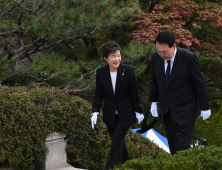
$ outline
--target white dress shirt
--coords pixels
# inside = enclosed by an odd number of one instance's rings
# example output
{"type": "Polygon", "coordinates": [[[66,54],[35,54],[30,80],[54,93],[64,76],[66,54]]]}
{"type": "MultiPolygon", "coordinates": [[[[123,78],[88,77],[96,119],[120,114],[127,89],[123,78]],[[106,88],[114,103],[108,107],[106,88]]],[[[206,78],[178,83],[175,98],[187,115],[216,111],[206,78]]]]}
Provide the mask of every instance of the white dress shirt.
{"type": "MultiPolygon", "coordinates": [[[[170,73],[170,75],[173,67],[173,65],[175,58],[177,50],[177,48],[175,48],[175,51],[173,56],[170,60],[171,66],[170,73]]],[[[167,65],[168,67],[168,61],[164,60],[165,72],[166,75],[167,65]]]]}
{"type": "Polygon", "coordinates": [[[113,72],[110,72],[111,80],[114,93],[115,94],[116,81],[117,75],[117,71],[113,72]]]}
{"type": "MultiPolygon", "coordinates": [[[[117,75],[117,71],[113,72],[110,72],[111,79],[114,95],[115,93],[116,81],[117,75]]],[[[117,114],[118,114],[117,110],[116,113],[117,114]]]]}

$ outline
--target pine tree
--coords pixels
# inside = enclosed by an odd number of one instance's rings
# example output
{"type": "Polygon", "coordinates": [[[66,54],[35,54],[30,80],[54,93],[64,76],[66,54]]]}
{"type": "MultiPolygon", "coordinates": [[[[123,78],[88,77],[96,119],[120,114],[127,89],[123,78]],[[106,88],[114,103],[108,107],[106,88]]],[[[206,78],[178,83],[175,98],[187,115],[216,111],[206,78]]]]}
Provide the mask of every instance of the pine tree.
{"type": "Polygon", "coordinates": [[[118,2],[114,0],[42,0],[28,1],[24,0],[16,1],[6,0],[1,2],[0,21],[0,35],[4,44],[4,49],[1,51],[0,56],[9,59],[16,59],[21,60],[28,57],[31,61],[30,55],[35,54],[36,52],[48,50],[60,44],[68,44],[78,40],[82,40],[85,36],[93,34],[102,29],[106,29],[114,24],[120,24],[124,18],[131,16],[140,9],[136,1],[131,0],[126,2],[118,2]]]}

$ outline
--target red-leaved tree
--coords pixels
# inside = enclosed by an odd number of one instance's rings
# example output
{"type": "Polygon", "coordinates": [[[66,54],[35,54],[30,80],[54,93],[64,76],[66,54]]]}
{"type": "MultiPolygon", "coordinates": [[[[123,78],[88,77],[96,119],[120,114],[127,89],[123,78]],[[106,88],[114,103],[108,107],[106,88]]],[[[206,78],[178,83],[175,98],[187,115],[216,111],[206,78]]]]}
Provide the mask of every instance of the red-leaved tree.
{"type": "Polygon", "coordinates": [[[138,25],[139,29],[132,32],[129,36],[133,42],[137,42],[144,43],[148,43],[155,40],[156,35],[163,30],[169,30],[173,32],[176,37],[176,41],[177,45],[189,49],[191,48],[197,50],[206,49],[211,50],[215,52],[219,52],[222,48],[222,43],[221,45],[222,39],[222,8],[220,5],[206,1],[201,3],[197,3],[191,0],[168,0],[170,1],[165,1],[155,6],[152,12],[143,11],[138,17],[137,21],[135,21],[138,25]]]}

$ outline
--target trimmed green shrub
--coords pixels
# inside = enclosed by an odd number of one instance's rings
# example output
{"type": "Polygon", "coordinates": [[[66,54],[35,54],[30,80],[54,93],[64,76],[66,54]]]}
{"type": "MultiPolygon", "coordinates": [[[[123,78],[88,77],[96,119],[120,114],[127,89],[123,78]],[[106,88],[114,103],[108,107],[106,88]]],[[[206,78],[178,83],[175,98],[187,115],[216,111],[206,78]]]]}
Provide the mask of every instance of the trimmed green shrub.
{"type": "Polygon", "coordinates": [[[126,135],[126,139],[125,137],[126,145],[128,150],[129,156],[130,154],[130,159],[141,158],[147,156],[151,156],[152,158],[156,158],[159,153],[168,153],[166,152],[148,139],[140,136],[142,135],[137,133],[133,133],[130,131],[129,130],[127,134],[126,135]]]}
{"type": "Polygon", "coordinates": [[[0,86],[0,147],[0,166],[8,165],[23,169],[32,169],[39,161],[44,160],[47,151],[44,143],[47,136],[53,132],[60,132],[67,135],[68,145],[67,150],[69,158],[72,152],[75,155],[69,159],[69,163],[76,165],[77,163],[81,167],[95,169],[100,169],[100,167],[104,165],[105,161],[106,152],[104,153],[105,144],[108,143],[109,139],[107,135],[106,128],[99,117],[96,128],[97,130],[92,130],[90,119],[91,107],[90,103],[78,97],[73,97],[68,94],[53,88],[40,87],[33,84],[27,87],[12,87],[0,86]],[[93,160],[98,158],[98,164],[94,166],[93,160]]]}
{"type": "MultiPolygon", "coordinates": [[[[53,132],[60,132],[66,134],[67,146],[67,152],[68,162],[75,167],[93,170],[104,169],[108,154],[111,142],[106,126],[102,121],[101,116],[98,117],[98,120],[94,130],[91,128],[91,104],[88,102],[76,96],[71,96],[67,93],[52,88],[42,87],[32,84],[27,87],[12,87],[0,86],[0,166],[13,166],[25,170],[33,169],[38,162],[44,160],[47,150],[45,147],[45,140],[48,135],[53,132]]],[[[128,132],[126,136],[126,142],[131,158],[139,158],[143,156],[151,156],[155,158],[159,153],[163,151],[147,139],[143,138],[139,134],[135,134],[128,132]]]]}
{"type": "Polygon", "coordinates": [[[148,170],[146,169],[153,170],[222,170],[222,147],[211,146],[209,147],[204,147],[198,148],[196,147],[189,150],[181,151],[176,154],[172,156],[168,154],[162,153],[158,155],[156,159],[154,159],[150,156],[148,157],[144,157],[140,159],[133,159],[135,160],[128,161],[120,167],[115,168],[115,170],[148,170]]]}

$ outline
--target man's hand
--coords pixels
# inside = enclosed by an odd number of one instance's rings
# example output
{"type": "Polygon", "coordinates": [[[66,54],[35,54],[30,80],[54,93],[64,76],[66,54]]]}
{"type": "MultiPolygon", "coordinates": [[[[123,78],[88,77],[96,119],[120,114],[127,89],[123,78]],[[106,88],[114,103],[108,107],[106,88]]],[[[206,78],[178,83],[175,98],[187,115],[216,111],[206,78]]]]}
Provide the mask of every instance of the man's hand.
{"type": "Polygon", "coordinates": [[[91,119],[92,129],[94,129],[94,125],[96,124],[98,115],[99,115],[99,112],[95,112],[90,115],[92,115],[91,119]]]}
{"type": "Polygon", "coordinates": [[[158,117],[157,103],[158,102],[152,102],[150,111],[153,117],[158,117]]]}
{"type": "Polygon", "coordinates": [[[211,113],[211,111],[209,110],[205,110],[207,111],[201,111],[201,116],[203,119],[204,120],[208,119],[210,117],[211,113]]]}
{"type": "Polygon", "coordinates": [[[140,122],[144,119],[144,115],[139,113],[135,112],[136,113],[136,117],[138,120],[138,124],[140,124],[140,122]]]}

